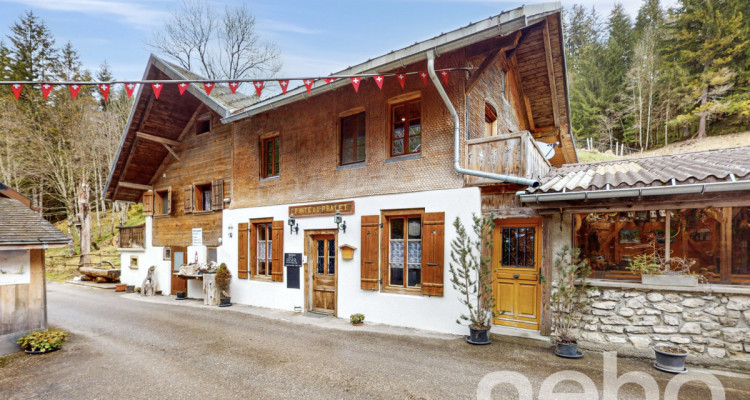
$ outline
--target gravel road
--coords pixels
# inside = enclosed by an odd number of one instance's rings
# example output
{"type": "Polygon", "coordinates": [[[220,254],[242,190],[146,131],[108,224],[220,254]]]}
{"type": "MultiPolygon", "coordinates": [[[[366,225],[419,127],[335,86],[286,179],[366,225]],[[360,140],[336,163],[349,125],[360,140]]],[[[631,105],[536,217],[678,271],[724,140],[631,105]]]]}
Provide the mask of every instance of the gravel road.
{"type": "MultiPolygon", "coordinates": [[[[157,399],[215,398],[228,399],[312,398],[318,399],[359,398],[436,399],[476,398],[478,382],[488,373],[505,370],[517,371],[527,377],[537,392],[545,378],[558,371],[572,369],[585,373],[602,390],[602,356],[593,352],[580,360],[570,361],[555,357],[549,349],[495,340],[490,346],[470,346],[459,338],[450,340],[417,336],[403,336],[357,331],[343,331],[274,320],[236,312],[217,312],[213,309],[181,306],[179,301],[172,304],[156,304],[125,299],[111,291],[51,283],[48,288],[49,325],[71,331],[71,337],[62,350],[42,356],[14,355],[0,359],[0,399],[157,399]]],[[[642,371],[656,379],[662,393],[672,375],[653,370],[647,360],[619,359],[618,374],[630,371],[642,371]]],[[[729,399],[750,399],[750,378],[719,376],[729,399]]],[[[688,383],[680,392],[680,399],[709,399],[708,387],[698,383],[688,383]]],[[[629,383],[620,390],[621,399],[643,398],[643,390],[629,383]]],[[[503,384],[494,388],[494,398],[516,398],[516,393],[503,384]]],[[[577,392],[581,388],[571,381],[557,384],[556,390],[577,392]]]]}

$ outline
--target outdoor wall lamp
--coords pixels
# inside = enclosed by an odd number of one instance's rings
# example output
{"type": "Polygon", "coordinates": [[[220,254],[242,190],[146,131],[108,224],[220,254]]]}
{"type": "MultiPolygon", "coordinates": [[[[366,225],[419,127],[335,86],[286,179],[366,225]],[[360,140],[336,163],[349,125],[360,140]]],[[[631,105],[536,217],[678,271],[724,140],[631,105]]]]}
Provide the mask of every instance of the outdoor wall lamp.
{"type": "Polygon", "coordinates": [[[232,234],[233,226],[232,224],[229,224],[227,228],[228,230],[228,234],[229,238],[232,238],[232,234]]]}
{"type": "Polygon", "coordinates": [[[290,214],[288,222],[287,222],[289,226],[290,230],[290,234],[293,233],[298,233],[298,229],[299,229],[298,223],[296,223],[295,219],[293,214],[290,214]]]}
{"type": "Polygon", "coordinates": [[[341,220],[343,219],[342,218],[339,211],[337,210],[334,216],[334,222],[337,226],[337,229],[343,231],[344,234],[346,231],[346,222],[341,220]]]}

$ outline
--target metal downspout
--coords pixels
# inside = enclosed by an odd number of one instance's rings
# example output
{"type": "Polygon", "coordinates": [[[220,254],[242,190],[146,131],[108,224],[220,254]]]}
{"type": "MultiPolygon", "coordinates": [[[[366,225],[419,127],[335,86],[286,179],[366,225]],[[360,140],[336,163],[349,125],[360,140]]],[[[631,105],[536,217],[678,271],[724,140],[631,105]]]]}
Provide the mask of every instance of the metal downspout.
{"type": "Polygon", "coordinates": [[[486,172],[462,168],[460,164],[460,123],[458,115],[448,96],[438,78],[435,71],[434,66],[435,54],[433,49],[427,52],[427,68],[431,79],[447,108],[453,120],[454,130],[454,168],[458,173],[468,175],[491,179],[528,186],[535,188],[541,184],[538,181],[516,176],[490,173],[486,172]]]}

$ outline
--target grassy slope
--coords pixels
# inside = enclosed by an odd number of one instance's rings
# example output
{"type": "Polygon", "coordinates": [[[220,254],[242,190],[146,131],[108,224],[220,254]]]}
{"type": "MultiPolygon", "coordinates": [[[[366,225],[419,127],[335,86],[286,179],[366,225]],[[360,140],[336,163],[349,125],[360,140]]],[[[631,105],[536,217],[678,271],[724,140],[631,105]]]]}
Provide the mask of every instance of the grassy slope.
{"type": "MultiPolygon", "coordinates": [[[[97,244],[99,250],[92,249],[92,253],[97,255],[93,261],[108,260],[119,269],[120,259],[120,254],[117,248],[117,228],[113,233],[111,230],[113,218],[120,218],[110,212],[100,217],[101,230],[97,229],[96,218],[95,214],[92,215],[92,230],[93,236],[92,241],[97,244]]],[[[77,271],[79,259],[79,242],[77,234],[73,233],[76,255],[68,257],[68,248],[52,249],[46,250],[46,276],[48,281],[65,281],[79,275],[77,271]]],[[[132,226],[141,224],[145,222],[145,217],[141,214],[141,205],[131,205],[125,226],[132,226]]],[[[67,233],[67,221],[62,221],[55,225],[60,230],[67,233]]],[[[115,220],[117,226],[120,222],[115,220]]]]}

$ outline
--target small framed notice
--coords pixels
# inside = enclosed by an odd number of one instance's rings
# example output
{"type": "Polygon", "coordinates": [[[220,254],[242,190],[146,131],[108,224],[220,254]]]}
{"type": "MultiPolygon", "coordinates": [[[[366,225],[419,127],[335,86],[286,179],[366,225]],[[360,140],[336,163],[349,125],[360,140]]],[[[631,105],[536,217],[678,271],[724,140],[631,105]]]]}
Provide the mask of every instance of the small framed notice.
{"type": "Polygon", "coordinates": [[[201,246],[203,245],[202,236],[202,228],[192,228],[192,246],[201,246]]]}

